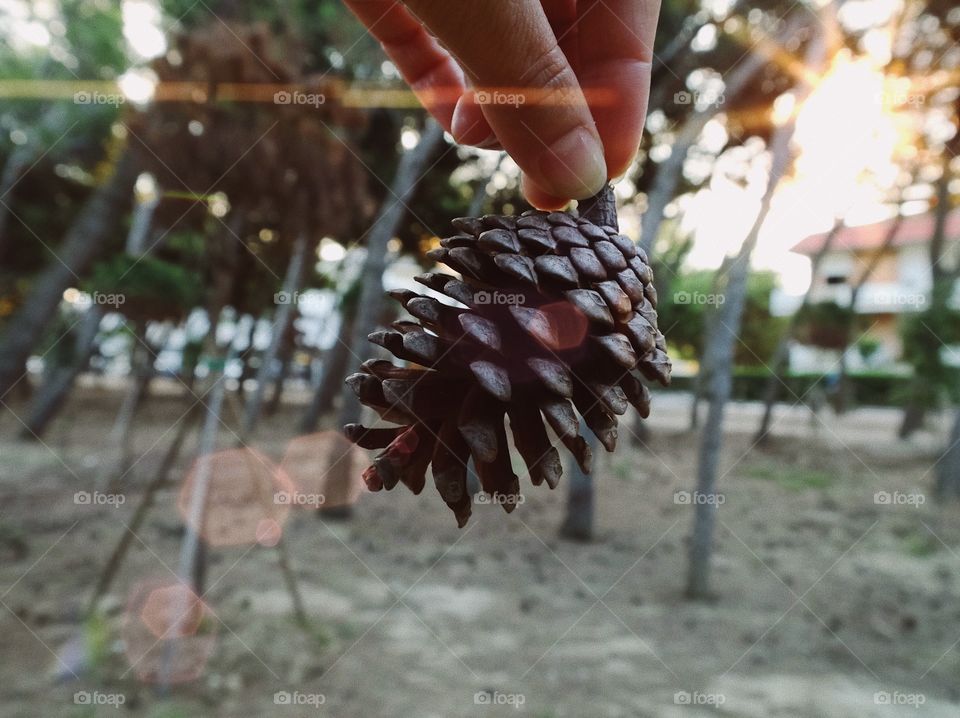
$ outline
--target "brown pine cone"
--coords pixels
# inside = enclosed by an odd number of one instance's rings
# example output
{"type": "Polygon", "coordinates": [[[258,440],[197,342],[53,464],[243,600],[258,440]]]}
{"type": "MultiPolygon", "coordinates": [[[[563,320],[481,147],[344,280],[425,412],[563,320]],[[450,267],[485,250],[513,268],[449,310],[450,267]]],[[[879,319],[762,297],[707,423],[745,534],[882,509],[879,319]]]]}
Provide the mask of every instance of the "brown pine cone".
{"type": "Polygon", "coordinates": [[[460,273],[460,278],[437,272],[417,276],[417,282],[460,303],[457,307],[405,289],[389,292],[417,321],[395,321],[392,331],[377,331],[368,338],[413,367],[401,368],[383,360],[370,360],[346,380],[362,402],[398,428],[368,428],[354,423],[345,427],[346,437],[365,449],[383,449],[363,475],[369,490],[392,489],[400,480],[416,494],[424,488],[426,470],[430,465],[437,490],[463,527],[472,512],[466,485],[468,457],[473,457],[482,488],[510,513],[519,495],[519,479],[513,471],[503,418],[507,415],[515,446],[526,464],[532,482],[555,488],[562,473],[561,459],[548,434],[543,418],[587,473],[593,456],[579,430],[578,412],[608,452],[615,450],[618,417],[632,404],[645,419],[649,413],[650,393],[634,372],[667,386],[671,368],[663,336],[658,329],[652,271],[645,253],[617,231],[610,188],[580,205],[590,207],[582,218],[563,212],[528,211],[521,215],[454,219],[457,235],[445,239],[428,256],[460,273]]]}

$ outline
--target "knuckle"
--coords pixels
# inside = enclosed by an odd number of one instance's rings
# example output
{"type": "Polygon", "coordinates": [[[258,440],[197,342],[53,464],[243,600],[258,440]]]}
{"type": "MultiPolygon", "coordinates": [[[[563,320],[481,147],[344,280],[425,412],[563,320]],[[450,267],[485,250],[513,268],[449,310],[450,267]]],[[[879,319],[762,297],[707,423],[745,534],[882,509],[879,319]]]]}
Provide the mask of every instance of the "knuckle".
{"type": "Polygon", "coordinates": [[[563,88],[569,88],[576,85],[575,79],[566,57],[558,44],[554,44],[536,55],[528,67],[524,69],[522,77],[524,85],[551,91],[563,88]]]}

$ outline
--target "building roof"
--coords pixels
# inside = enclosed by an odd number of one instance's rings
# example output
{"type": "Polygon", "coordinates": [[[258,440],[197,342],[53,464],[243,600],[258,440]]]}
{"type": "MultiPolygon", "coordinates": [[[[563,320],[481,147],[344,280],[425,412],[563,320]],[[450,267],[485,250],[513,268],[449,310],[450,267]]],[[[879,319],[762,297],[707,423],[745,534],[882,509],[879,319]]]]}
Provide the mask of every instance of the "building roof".
{"type": "MultiPolygon", "coordinates": [[[[879,223],[842,228],[833,241],[832,250],[859,251],[880,248],[894,219],[890,219],[879,223]]],[[[897,247],[927,243],[933,235],[935,219],[934,213],[909,216],[904,218],[891,245],[897,247]]],[[[823,245],[829,233],[822,233],[806,237],[793,247],[792,251],[809,256],[815,255],[823,245]]],[[[946,235],[948,241],[960,240],[960,207],[947,214],[946,235]]]]}

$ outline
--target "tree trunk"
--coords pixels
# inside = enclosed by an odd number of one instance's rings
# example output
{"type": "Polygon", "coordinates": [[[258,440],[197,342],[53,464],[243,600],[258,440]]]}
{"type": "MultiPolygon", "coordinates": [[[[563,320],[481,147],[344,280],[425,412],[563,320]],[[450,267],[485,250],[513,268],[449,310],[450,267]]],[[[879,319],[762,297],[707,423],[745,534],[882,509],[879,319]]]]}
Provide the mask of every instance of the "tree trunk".
{"type": "Polygon", "coordinates": [[[13,200],[9,195],[23,174],[28,168],[29,163],[34,154],[32,146],[27,143],[16,147],[8,156],[0,176],[0,261],[3,261],[9,246],[7,228],[9,217],[11,212],[10,205],[13,200]]]}
{"type": "Polygon", "coordinates": [[[67,365],[54,367],[32,399],[24,424],[19,433],[20,438],[40,440],[52,421],[59,412],[77,377],[87,366],[96,346],[96,339],[101,321],[106,313],[101,305],[92,304],[79,322],[69,331],[73,335],[74,347],[72,359],[67,365]]]}
{"type": "MultiPolygon", "coordinates": [[[[583,471],[572,457],[568,464],[568,498],[565,518],[559,532],[560,536],[574,541],[587,542],[593,540],[595,507],[594,492],[594,478],[583,471]]],[[[593,471],[598,469],[598,459],[599,441],[581,418],[579,431],[585,437],[590,448],[594,455],[593,471]]]]}
{"type": "Polygon", "coordinates": [[[842,220],[838,218],[825,238],[823,244],[817,251],[811,263],[811,282],[796,313],[792,316],[777,345],[771,364],[771,372],[766,383],[764,393],[764,412],[754,438],[754,443],[761,444],[767,441],[775,405],[779,397],[781,388],[784,384],[784,376],[789,369],[790,345],[798,320],[805,308],[809,305],[817,272],[822,260],[830,250],[836,237],[843,226],[842,220]]]}
{"type": "MultiPolygon", "coordinates": [[[[950,165],[951,159],[960,153],[960,130],[947,142],[943,158],[942,172],[937,184],[937,198],[934,230],[930,241],[929,258],[932,283],[928,312],[933,313],[948,311],[948,305],[955,283],[960,275],[960,261],[952,269],[948,269],[943,261],[947,250],[946,223],[951,207],[951,195],[950,186],[953,176],[950,165]]],[[[927,408],[926,404],[921,398],[930,393],[926,385],[930,378],[915,370],[898,435],[902,439],[908,438],[924,425],[927,408]]],[[[940,347],[936,341],[926,348],[932,356],[939,355],[940,347]]]]}
{"type": "MultiPolygon", "coordinates": [[[[710,570],[717,505],[716,483],[723,441],[725,407],[731,395],[733,366],[736,342],[740,331],[746,298],[751,257],[777,187],[788,168],[791,158],[790,144],[795,127],[794,119],[775,130],[770,142],[771,164],[769,179],[756,220],[730,267],[724,303],[719,309],[712,345],[705,353],[710,355],[709,408],[701,438],[696,489],[693,495],[694,521],[692,538],[690,544],[686,594],[691,599],[702,600],[711,598],[710,570]]],[[[826,55],[826,36],[819,20],[812,26],[815,35],[806,51],[805,65],[811,73],[819,73],[826,55]]],[[[802,79],[796,88],[797,104],[801,104],[809,94],[811,87],[802,79]]]]}
{"type": "MultiPolygon", "coordinates": [[[[106,485],[108,491],[119,491],[119,481],[127,474],[134,462],[134,421],[138,412],[149,395],[150,386],[155,376],[155,365],[156,353],[148,342],[147,323],[144,319],[136,322],[132,358],[132,374],[129,387],[119,411],[110,435],[113,443],[117,448],[118,459],[116,467],[107,479],[106,485]]],[[[158,350],[162,350],[169,336],[169,329],[165,329],[158,344],[158,350]]]]}
{"type": "Polygon", "coordinates": [[[290,373],[295,346],[293,332],[289,330],[284,339],[278,356],[279,368],[276,376],[273,382],[270,396],[267,400],[263,412],[266,417],[274,416],[278,410],[285,390],[285,385],[290,373]]]}
{"type": "MultiPolygon", "coordinates": [[[[144,353],[150,354],[145,341],[146,323],[139,323],[132,348],[131,366],[134,372],[133,385],[125,398],[111,436],[120,448],[120,469],[114,476],[125,472],[124,464],[129,458],[129,448],[127,444],[131,436],[130,429],[133,417],[147,391],[152,375],[152,356],[144,357],[144,353]]],[[[57,374],[49,387],[45,384],[40,390],[37,399],[44,403],[38,408],[45,413],[36,428],[32,427],[37,438],[41,437],[49,424],[63,408],[76,380],[86,367],[95,347],[95,334],[81,353],[76,354],[76,371],[66,371],[57,374]]],[[[154,212],[159,202],[159,194],[156,198],[139,203],[134,210],[131,224],[126,240],[126,254],[139,258],[153,248],[146,246],[154,212]]],[[[106,313],[99,309],[100,320],[106,313]]]]}
{"type": "MultiPolygon", "coordinates": [[[[366,353],[363,349],[368,334],[375,329],[383,304],[383,275],[386,268],[388,242],[396,234],[407,211],[407,207],[429,162],[443,141],[443,130],[434,120],[429,120],[423,131],[418,145],[402,156],[389,193],[367,237],[367,254],[363,270],[357,316],[350,339],[349,346],[355,356],[349,357],[348,367],[355,368],[359,366],[360,361],[357,357],[366,353]]],[[[361,413],[361,405],[355,394],[347,386],[342,391],[343,400],[338,424],[342,425],[358,421],[361,413]]]]}
{"type": "MultiPolygon", "coordinates": [[[[701,402],[709,394],[711,371],[711,359],[710,348],[715,344],[715,336],[719,322],[719,307],[712,311],[705,324],[704,333],[703,349],[699,358],[698,371],[694,382],[692,395],[688,430],[692,432],[698,428],[701,402]]],[[[719,268],[712,279],[711,288],[711,294],[718,295],[723,291],[723,280],[728,277],[733,260],[729,257],[724,257],[719,268]]]]}
{"type": "Polygon", "coordinates": [[[902,212],[898,211],[898,214],[888,230],[880,247],[874,255],[852,288],[850,298],[849,311],[846,317],[844,325],[843,347],[840,359],[840,374],[837,386],[837,403],[835,409],[837,414],[842,414],[847,411],[851,403],[851,390],[849,378],[849,366],[848,355],[852,338],[856,313],[856,307],[861,291],[880,263],[885,253],[890,249],[897,235],[903,220],[902,212]]]}
{"type": "Polygon", "coordinates": [[[274,318],[272,336],[270,345],[262,356],[256,379],[256,386],[246,402],[240,436],[245,439],[249,437],[259,420],[267,386],[274,373],[274,365],[277,360],[282,345],[294,319],[297,309],[296,299],[305,278],[305,269],[308,255],[314,244],[308,240],[308,233],[304,228],[296,240],[284,280],[282,293],[286,294],[288,302],[278,304],[274,318]]]}
{"type": "Polygon", "coordinates": [[[936,494],[939,499],[955,499],[960,498],[960,407],[956,411],[952,430],[946,448],[937,465],[936,494]]]}
{"type": "Polygon", "coordinates": [[[23,377],[25,364],[35,346],[41,340],[50,319],[56,315],[64,291],[77,280],[95,258],[119,223],[129,201],[137,175],[137,164],[132,153],[126,150],[117,163],[111,179],[93,192],[56,251],[56,256],[32,283],[31,289],[20,309],[10,320],[0,338],[0,400],[23,377]]]}
{"type": "MultiPolygon", "coordinates": [[[[673,199],[679,185],[684,163],[689,150],[696,142],[709,121],[735,96],[745,90],[748,85],[769,62],[769,58],[760,51],[751,53],[735,67],[726,79],[722,100],[702,109],[694,111],[687,120],[672,145],[670,155],[658,165],[651,187],[647,195],[647,207],[643,215],[639,245],[646,253],[650,255],[664,216],[664,210],[673,199]]],[[[796,24],[792,21],[787,24],[792,34],[796,24]]]]}
{"type": "MultiPolygon", "coordinates": [[[[204,544],[199,529],[204,520],[212,471],[209,460],[216,448],[218,431],[224,402],[226,377],[222,370],[214,379],[214,385],[210,392],[210,397],[201,434],[196,471],[188,500],[184,534],[178,560],[177,575],[182,585],[191,587],[196,596],[202,595],[203,555],[202,548],[204,544]]],[[[160,684],[164,687],[168,686],[170,671],[173,661],[172,651],[176,650],[177,642],[171,641],[161,667],[160,684]]],[[[188,615],[187,596],[183,595],[183,604],[173,612],[174,622],[171,635],[179,635],[179,625],[181,618],[188,615]]],[[[231,346],[224,361],[224,369],[236,354],[231,346]]]]}

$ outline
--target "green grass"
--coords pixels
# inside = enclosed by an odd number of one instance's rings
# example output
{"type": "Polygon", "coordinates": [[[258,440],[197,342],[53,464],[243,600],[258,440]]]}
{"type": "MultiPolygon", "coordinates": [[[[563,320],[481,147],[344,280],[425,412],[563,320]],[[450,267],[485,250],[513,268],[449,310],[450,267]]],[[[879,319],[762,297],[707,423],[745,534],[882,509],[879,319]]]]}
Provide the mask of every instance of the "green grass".
{"type": "Polygon", "coordinates": [[[928,532],[924,531],[907,536],[904,540],[904,545],[906,552],[912,556],[921,558],[928,557],[939,551],[941,546],[937,539],[928,532]]]}
{"type": "Polygon", "coordinates": [[[794,491],[802,491],[812,489],[827,489],[834,483],[834,475],[820,470],[791,467],[755,466],[747,469],[745,475],[750,478],[775,482],[782,487],[794,491]]]}

